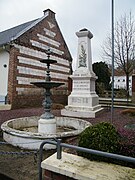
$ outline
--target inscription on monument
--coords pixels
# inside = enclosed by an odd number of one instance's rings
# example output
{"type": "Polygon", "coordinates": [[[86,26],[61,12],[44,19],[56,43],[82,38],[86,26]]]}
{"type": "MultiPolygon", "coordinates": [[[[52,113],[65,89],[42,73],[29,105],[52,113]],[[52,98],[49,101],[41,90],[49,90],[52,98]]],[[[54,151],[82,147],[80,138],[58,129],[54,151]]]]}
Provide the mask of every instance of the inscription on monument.
{"type": "Polygon", "coordinates": [[[73,84],[73,89],[76,90],[89,90],[90,89],[89,82],[90,81],[84,80],[82,81],[74,81],[73,84]]]}
{"type": "Polygon", "coordinates": [[[88,102],[88,98],[86,97],[87,98],[76,97],[72,97],[72,103],[75,104],[82,104],[80,105],[85,104],[89,103],[88,102]]]}

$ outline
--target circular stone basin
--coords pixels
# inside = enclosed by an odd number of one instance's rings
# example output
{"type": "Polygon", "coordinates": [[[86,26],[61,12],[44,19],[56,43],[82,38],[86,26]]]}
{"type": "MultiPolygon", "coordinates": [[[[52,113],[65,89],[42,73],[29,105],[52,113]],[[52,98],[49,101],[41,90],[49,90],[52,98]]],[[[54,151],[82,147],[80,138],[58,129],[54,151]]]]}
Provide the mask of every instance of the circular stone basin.
{"type": "MultiPolygon", "coordinates": [[[[17,146],[21,148],[28,149],[39,149],[40,145],[44,140],[56,138],[63,138],[68,137],[75,136],[79,134],[86,128],[92,124],[84,120],[76,118],[64,117],[55,117],[56,121],[57,131],[56,133],[48,134],[42,134],[37,132],[38,122],[38,121],[40,118],[41,117],[34,116],[32,117],[27,117],[12,119],[5,122],[1,125],[1,129],[3,130],[3,139],[10,144],[14,145],[12,146],[17,146]]],[[[53,145],[45,145],[45,149],[52,149],[57,148],[53,145]]]]}
{"type": "Polygon", "coordinates": [[[124,126],[125,128],[135,130],[135,124],[128,124],[124,126]]]}

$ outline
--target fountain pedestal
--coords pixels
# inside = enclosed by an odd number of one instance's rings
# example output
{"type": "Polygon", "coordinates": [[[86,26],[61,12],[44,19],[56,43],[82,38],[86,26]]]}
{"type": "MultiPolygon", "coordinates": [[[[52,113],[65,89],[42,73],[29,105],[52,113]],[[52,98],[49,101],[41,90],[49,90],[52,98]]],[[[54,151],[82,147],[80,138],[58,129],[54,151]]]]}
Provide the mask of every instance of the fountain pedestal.
{"type": "Polygon", "coordinates": [[[55,118],[51,119],[47,120],[49,119],[43,119],[40,118],[39,122],[38,120],[38,132],[44,134],[51,134],[56,133],[56,119],[55,118]]]}
{"type": "Polygon", "coordinates": [[[51,82],[50,71],[50,64],[56,63],[58,61],[50,59],[50,50],[47,51],[48,59],[45,59],[40,61],[41,63],[45,63],[47,64],[46,77],[46,81],[44,82],[37,82],[31,83],[38,87],[46,89],[45,96],[45,98],[43,102],[43,106],[45,110],[45,113],[41,115],[41,116],[38,122],[38,133],[45,134],[55,134],[56,132],[56,120],[54,116],[51,112],[51,109],[52,101],[50,97],[51,97],[51,93],[50,89],[54,88],[55,87],[59,87],[59,86],[64,84],[65,83],[61,83],[51,82]]]}

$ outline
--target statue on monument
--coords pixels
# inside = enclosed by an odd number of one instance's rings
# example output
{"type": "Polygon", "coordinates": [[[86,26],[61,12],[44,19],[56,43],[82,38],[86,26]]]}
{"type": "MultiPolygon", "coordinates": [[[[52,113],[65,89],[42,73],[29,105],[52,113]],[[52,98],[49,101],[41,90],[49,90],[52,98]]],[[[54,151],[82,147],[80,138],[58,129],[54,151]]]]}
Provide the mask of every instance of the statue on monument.
{"type": "Polygon", "coordinates": [[[83,45],[81,45],[81,55],[79,55],[79,64],[78,68],[81,67],[86,67],[86,59],[87,55],[86,54],[86,50],[85,50],[83,45]]]}

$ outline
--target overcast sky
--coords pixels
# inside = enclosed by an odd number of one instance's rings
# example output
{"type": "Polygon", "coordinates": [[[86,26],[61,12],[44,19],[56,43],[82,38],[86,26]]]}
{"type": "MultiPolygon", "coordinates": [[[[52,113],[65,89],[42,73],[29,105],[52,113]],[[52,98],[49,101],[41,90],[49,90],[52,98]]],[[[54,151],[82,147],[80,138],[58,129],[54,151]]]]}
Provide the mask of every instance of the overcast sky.
{"type": "MultiPolygon", "coordinates": [[[[56,19],[58,23],[67,44],[69,48],[71,54],[75,62],[77,55],[77,37],[74,33],[83,28],[86,28],[92,32],[94,36],[92,39],[92,62],[95,62],[103,60],[101,57],[102,51],[101,46],[106,37],[107,33],[111,32],[111,0],[0,0],[0,32],[20,24],[43,16],[43,10],[50,9],[56,13],[56,19]]],[[[130,10],[135,17],[135,0],[114,0],[115,4],[115,19],[116,19],[125,13],[129,14],[130,10]]]]}

